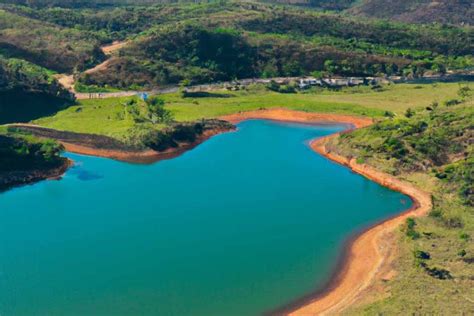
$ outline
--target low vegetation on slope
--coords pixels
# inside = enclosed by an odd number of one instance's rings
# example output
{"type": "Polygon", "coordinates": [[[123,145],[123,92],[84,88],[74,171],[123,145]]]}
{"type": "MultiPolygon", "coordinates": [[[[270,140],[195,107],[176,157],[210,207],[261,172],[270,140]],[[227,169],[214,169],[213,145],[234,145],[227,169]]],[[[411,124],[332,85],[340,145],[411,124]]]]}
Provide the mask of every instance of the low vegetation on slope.
{"type": "Polygon", "coordinates": [[[99,47],[100,42],[98,36],[90,33],[80,31],[73,28],[64,28],[48,23],[11,13],[0,8],[0,54],[9,57],[20,58],[52,70],[60,72],[70,72],[74,70],[85,70],[105,58],[99,47]]]}
{"type": "Polygon", "coordinates": [[[351,314],[371,314],[375,313],[390,314],[450,314],[454,309],[458,313],[469,313],[472,309],[472,289],[474,285],[474,249],[472,241],[474,236],[474,149],[472,141],[474,137],[474,105],[470,87],[460,88],[460,95],[456,102],[436,103],[417,111],[407,110],[404,117],[397,117],[382,121],[370,127],[342,135],[332,143],[331,149],[349,157],[355,157],[359,163],[365,163],[393,174],[400,178],[411,182],[433,194],[434,207],[428,217],[416,219],[408,219],[405,226],[401,229],[399,242],[400,254],[395,265],[398,273],[393,279],[380,285],[389,295],[378,293],[374,296],[375,302],[370,305],[352,309],[351,314]]]}
{"type": "Polygon", "coordinates": [[[396,1],[386,0],[365,0],[348,11],[353,14],[370,17],[390,19],[404,22],[417,23],[431,23],[435,22],[442,23],[474,25],[474,7],[471,1],[461,0],[400,0],[396,1]]]}

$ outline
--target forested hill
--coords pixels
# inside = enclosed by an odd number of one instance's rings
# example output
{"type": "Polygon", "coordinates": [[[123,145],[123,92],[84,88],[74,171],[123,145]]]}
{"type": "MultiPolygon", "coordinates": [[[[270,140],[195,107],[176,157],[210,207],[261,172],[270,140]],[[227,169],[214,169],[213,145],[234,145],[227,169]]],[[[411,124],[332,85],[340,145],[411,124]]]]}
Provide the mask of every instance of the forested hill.
{"type": "MultiPolygon", "coordinates": [[[[399,0],[395,1],[391,0],[260,0],[260,2],[275,4],[293,5],[321,10],[342,11],[352,15],[414,23],[431,23],[435,22],[462,25],[474,25],[474,6],[473,1],[467,0],[399,0]]],[[[36,8],[56,7],[71,8],[109,8],[119,6],[135,6],[139,5],[146,6],[163,4],[161,5],[181,3],[206,3],[219,2],[210,0],[204,1],[160,0],[0,0],[1,3],[29,6],[36,8]]]]}
{"type": "Polygon", "coordinates": [[[0,55],[0,124],[27,121],[46,115],[52,114],[65,105],[73,101],[73,96],[67,91],[52,77],[50,72],[43,68],[20,59],[9,59],[5,58],[0,55]]]}
{"type": "Polygon", "coordinates": [[[428,72],[442,73],[451,70],[464,69],[473,65],[471,53],[474,49],[472,38],[472,29],[435,25],[422,26],[356,19],[332,13],[324,13],[292,8],[242,2],[191,6],[163,6],[114,12],[115,16],[107,13],[109,17],[119,22],[118,15],[132,15],[135,22],[128,25],[116,23],[113,32],[125,38],[130,30],[145,30],[109,62],[109,69],[81,76],[79,80],[88,85],[108,85],[120,88],[134,86],[174,84],[183,80],[199,83],[240,78],[312,75],[378,76],[383,75],[399,75],[415,77],[428,72]],[[155,26],[152,21],[159,21],[155,26]]]}
{"type": "Polygon", "coordinates": [[[395,1],[389,0],[365,0],[360,4],[355,6],[348,11],[349,13],[361,16],[390,19],[398,21],[414,23],[430,23],[434,22],[443,23],[474,25],[474,1],[468,0],[399,0],[395,1]]]}
{"type": "MultiPolygon", "coordinates": [[[[372,76],[395,75],[418,77],[428,73],[445,73],[449,71],[462,71],[474,66],[473,27],[435,24],[418,25],[350,17],[344,14],[258,2],[242,1],[224,1],[205,3],[173,3],[141,5],[155,0],[126,1],[122,0],[108,0],[72,1],[40,0],[27,2],[28,6],[0,4],[0,55],[24,60],[56,72],[74,74],[83,85],[107,86],[123,89],[143,89],[165,84],[176,84],[181,82],[200,83],[255,77],[300,76],[306,75],[321,76],[335,75],[354,76],[372,76]],[[127,42],[126,46],[112,56],[105,66],[88,73],[83,72],[107,59],[99,46],[118,40],[127,42]],[[59,3],[64,7],[52,7],[59,3]]],[[[323,3],[340,3],[336,0],[323,3]]]]}

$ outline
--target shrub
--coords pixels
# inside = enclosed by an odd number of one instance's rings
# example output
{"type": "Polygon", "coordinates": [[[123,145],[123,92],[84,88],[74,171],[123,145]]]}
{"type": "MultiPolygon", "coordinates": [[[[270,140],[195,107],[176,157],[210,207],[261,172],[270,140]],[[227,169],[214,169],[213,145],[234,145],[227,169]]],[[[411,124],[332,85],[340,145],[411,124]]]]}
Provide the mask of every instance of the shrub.
{"type": "Polygon", "coordinates": [[[415,258],[418,259],[425,260],[429,260],[431,257],[429,253],[428,253],[420,250],[416,250],[414,253],[415,258]]]}
{"type": "Polygon", "coordinates": [[[437,218],[442,218],[443,214],[443,212],[441,210],[437,209],[433,209],[429,214],[430,217],[437,218]]]}
{"type": "Polygon", "coordinates": [[[452,216],[450,217],[443,217],[443,222],[447,228],[460,228],[465,227],[461,218],[456,216],[452,216]]]}
{"type": "Polygon", "coordinates": [[[408,108],[405,113],[405,117],[410,118],[416,113],[410,108],[408,108]]]}
{"type": "Polygon", "coordinates": [[[446,101],[445,100],[444,105],[448,107],[460,104],[461,103],[463,103],[457,99],[451,99],[446,101]]]}
{"type": "Polygon", "coordinates": [[[414,218],[407,218],[406,223],[406,236],[407,236],[413,240],[419,239],[421,236],[415,229],[416,223],[414,218]]]}
{"type": "Polygon", "coordinates": [[[165,104],[163,100],[157,97],[153,97],[151,98],[150,98],[145,101],[147,106],[148,113],[148,117],[151,121],[153,124],[160,123],[169,123],[173,120],[173,116],[171,112],[164,107],[165,104]]]}
{"type": "Polygon", "coordinates": [[[463,99],[469,98],[472,94],[472,89],[468,86],[462,86],[464,87],[460,87],[457,94],[458,94],[459,97],[463,99]]]}
{"type": "Polygon", "coordinates": [[[445,269],[434,267],[435,268],[430,268],[426,266],[425,265],[425,270],[428,274],[429,275],[435,278],[442,280],[452,279],[452,277],[449,271],[445,269]]]}

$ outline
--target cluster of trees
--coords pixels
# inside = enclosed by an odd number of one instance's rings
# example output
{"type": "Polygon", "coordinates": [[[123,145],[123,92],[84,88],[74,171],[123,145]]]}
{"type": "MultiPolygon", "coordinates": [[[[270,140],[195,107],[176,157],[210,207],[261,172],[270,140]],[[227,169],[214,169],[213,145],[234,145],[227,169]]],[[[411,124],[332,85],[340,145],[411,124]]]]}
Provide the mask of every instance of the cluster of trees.
{"type": "Polygon", "coordinates": [[[21,170],[30,170],[41,169],[47,167],[52,167],[59,166],[64,162],[64,158],[60,158],[60,154],[64,148],[60,145],[53,141],[49,140],[40,141],[40,140],[30,138],[26,139],[21,137],[14,137],[6,135],[0,135],[0,173],[21,170]]]}
{"type": "Polygon", "coordinates": [[[130,115],[133,119],[135,123],[141,123],[164,124],[170,124],[174,119],[173,115],[170,111],[165,108],[165,104],[164,100],[156,96],[153,96],[148,98],[144,101],[136,97],[128,100],[124,105],[126,115],[130,115]]]}
{"type": "Polygon", "coordinates": [[[5,58],[0,55],[0,124],[15,122],[22,122],[53,113],[64,106],[73,102],[74,100],[73,96],[67,91],[52,77],[50,72],[43,68],[20,59],[11,59],[5,58]]]}

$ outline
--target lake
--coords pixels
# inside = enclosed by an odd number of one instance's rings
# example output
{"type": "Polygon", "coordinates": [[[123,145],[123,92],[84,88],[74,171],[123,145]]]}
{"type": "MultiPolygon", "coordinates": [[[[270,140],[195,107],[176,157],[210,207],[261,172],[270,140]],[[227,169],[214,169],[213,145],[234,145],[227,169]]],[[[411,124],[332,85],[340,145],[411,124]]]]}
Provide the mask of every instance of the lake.
{"type": "Polygon", "coordinates": [[[313,152],[308,145],[308,140],[343,130],[341,125],[302,125],[250,119],[239,124],[237,131],[219,135],[176,158],[147,165],[125,163],[107,159],[67,154],[77,164],[59,181],[48,181],[13,189],[0,195],[0,315],[257,315],[291,302],[323,285],[333,272],[345,242],[351,235],[369,225],[407,209],[412,204],[408,197],[380,186],[313,152]]]}

